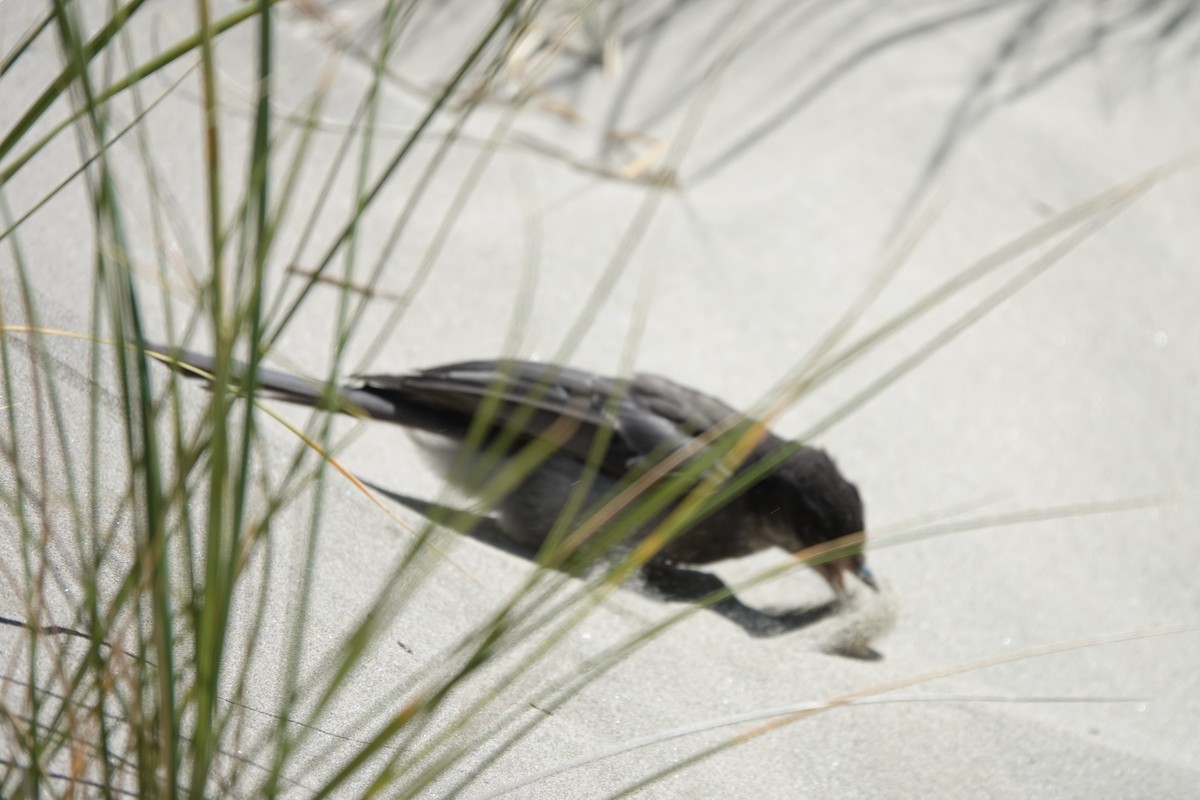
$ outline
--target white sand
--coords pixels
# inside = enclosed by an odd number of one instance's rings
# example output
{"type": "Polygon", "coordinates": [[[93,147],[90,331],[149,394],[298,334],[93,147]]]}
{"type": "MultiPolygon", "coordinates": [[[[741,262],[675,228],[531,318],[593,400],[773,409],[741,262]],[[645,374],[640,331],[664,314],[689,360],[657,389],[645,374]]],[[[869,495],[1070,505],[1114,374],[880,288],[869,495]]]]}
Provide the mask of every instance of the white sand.
{"type": "MultiPolygon", "coordinates": [[[[511,135],[537,138],[580,159],[619,169],[630,157],[601,143],[605,127],[670,141],[697,111],[700,125],[678,168],[681,192],[664,194],[648,233],[570,362],[612,372],[649,297],[636,363],[749,407],[792,369],[872,280],[896,229],[937,210],[914,256],[855,331],[866,331],[981,257],[1097,193],[1142,174],[1200,142],[1192,21],[1176,39],[1153,36],[1168,14],[1126,11],[1089,50],[1092,4],[1013,3],[973,14],[961,3],[833,3],[756,5],[729,20],[725,4],[682,4],[667,26],[644,28],[625,44],[619,78],[568,60],[543,83],[547,96],[573,107],[587,124],[578,128],[531,107],[511,135]],[[745,44],[708,99],[695,99],[708,62],[739,37],[745,44]],[[1061,71],[1055,60],[1079,47],[1083,55],[1061,71]]],[[[878,549],[870,559],[888,594],[819,629],[757,639],[719,615],[701,612],[650,644],[551,714],[530,738],[492,765],[465,796],[477,797],[543,770],[659,732],[876,687],[972,661],[1071,640],[1200,621],[1200,446],[1200,172],[1171,178],[891,389],[818,438],[863,491],[873,530],[971,508],[961,518],[1155,495],[1177,498],[1158,508],[938,536],[878,549]],[[869,644],[884,656],[872,662],[828,654],[869,644]]],[[[1194,632],[1069,651],[948,677],[913,688],[929,701],[855,707],[818,715],[762,736],[642,791],[639,797],[1156,798],[1195,796],[1200,785],[1200,636],[1194,632]],[[965,698],[1143,698],[1137,703],[971,702],[965,698]]],[[[537,295],[522,312],[521,356],[554,356],[649,190],[602,177],[520,147],[501,147],[453,229],[429,278],[378,359],[345,368],[393,371],[501,353],[531,246],[537,295]]],[[[363,708],[398,708],[402,681],[421,674],[500,605],[530,570],[526,561],[451,535],[452,556],[388,629],[302,751],[323,772],[355,750],[363,708]]],[[[311,661],[330,649],[386,579],[408,536],[345,484],[334,482],[312,588],[311,661]]],[[[78,181],[23,227],[44,324],[86,331],[93,259],[85,192],[78,181]]],[[[188,80],[146,120],[160,171],[169,176],[190,237],[203,240],[198,83],[188,80]]],[[[619,590],[538,667],[504,690],[513,703],[678,607],[619,590]]],[[[512,797],[600,797],[753,723],[658,744],[548,777],[512,797]]],[[[993,279],[806,398],[777,427],[798,436],[998,285],[993,279]]],[[[434,499],[440,489],[403,434],[374,427],[342,456],[356,473],[398,492],[434,499]]],[[[479,147],[455,147],[382,278],[383,290],[404,292],[479,147]]],[[[327,53],[312,25],[288,17],[278,28],[280,108],[299,107],[314,89],[327,53]]],[[[275,363],[324,374],[336,293],[319,289],[275,352],[275,363]]],[[[221,43],[231,175],[242,169],[250,29],[221,43]]],[[[6,201],[20,214],[79,161],[70,135],[5,186],[6,201]]],[[[402,48],[394,67],[414,79],[442,75],[469,23],[446,34],[443,19],[402,48]]],[[[266,730],[285,646],[283,624],[263,630],[246,724],[266,730]]],[[[306,510],[300,507],[274,528],[280,591],[267,618],[288,619],[287,590],[301,575],[306,510]]],[[[417,179],[411,166],[398,174],[363,227],[363,276],[417,179]]],[[[21,61],[24,84],[6,76],[0,128],[58,71],[57,55],[46,45],[21,61]]],[[[126,144],[114,151],[139,259],[153,263],[136,153],[126,144]]],[[[814,573],[795,573],[744,597],[762,609],[820,603],[829,595],[814,573]]],[[[354,170],[347,168],[300,264],[311,267],[349,210],[354,170]]],[[[369,80],[366,67],[344,62],[324,117],[344,124],[369,80]]],[[[413,122],[423,102],[388,88],[378,162],[413,122]]],[[[265,449],[283,466],[296,444],[288,432],[268,423],[265,449]]],[[[392,309],[375,302],[351,351],[358,355],[392,309]]],[[[5,316],[18,321],[8,247],[0,253],[5,316]]],[[[297,186],[295,208],[311,205],[324,175],[315,168],[297,186]]],[[[447,717],[490,689],[488,670],[448,706],[447,717]]],[[[471,137],[487,137],[503,109],[487,108],[467,127],[471,137]]],[[[84,347],[64,342],[56,355],[86,376],[84,347]]],[[[161,5],[159,43],[186,26],[161,5]]],[[[198,269],[183,238],[170,262],[198,269]]],[[[295,239],[306,222],[299,213],[282,234],[295,239]]],[[[21,27],[14,21],[2,35],[7,49],[21,27]]],[[[86,380],[71,401],[87,407],[86,380]]],[[[339,4],[352,17],[370,4],[339,4]]],[[[158,290],[141,284],[152,310],[158,290]]]]}

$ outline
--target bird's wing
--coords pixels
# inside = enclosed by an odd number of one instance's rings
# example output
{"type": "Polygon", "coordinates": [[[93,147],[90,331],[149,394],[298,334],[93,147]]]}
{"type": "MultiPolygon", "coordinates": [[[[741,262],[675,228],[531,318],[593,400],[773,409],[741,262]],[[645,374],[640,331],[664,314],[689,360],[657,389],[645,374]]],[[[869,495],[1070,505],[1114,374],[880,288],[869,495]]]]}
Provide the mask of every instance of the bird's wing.
{"type": "Polygon", "coordinates": [[[619,432],[632,449],[643,459],[654,454],[660,457],[669,452],[689,444],[693,439],[738,413],[731,407],[713,397],[657,375],[643,373],[635,375],[629,384],[625,401],[620,408],[619,432]]]}
{"type": "MultiPolygon", "coordinates": [[[[524,441],[550,431],[560,438],[561,448],[583,461],[590,458],[596,436],[603,430],[613,433],[600,465],[605,472],[620,477],[635,468],[646,467],[738,412],[717,399],[657,375],[639,374],[625,381],[557,365],[515,360],[485,360],[451,364],[408,374],[360,376],[340,390],[339,396],[327,399],[325,387],[319,382],[260,367],[251,379],[244,364],[234,364],[232,379],[242,384],[253,380],[261,390],[285,400],[315,407],[329,401],[333,408],[453,437],[465,436],[473,419],[481,412],[490,414],[492,431],[516,425],[524,441]]],[[[195,377],[215,369],[212,359],[201,354],[148,346],[167,363],[195,377]]]]}
{"type": "Polygon", "coordinates": [[[582,460],[587,459],[596,435],[605,428],[614,434],[601,462],[603,471],[619,476],[651,456],[660,457],[738,412],[716,399],[656,375],[638,374],[626,382],[575,369],[528,361],[501,360],[456,363],[405,375],[360,376],[355,388],[393,400],[414,401],[471,418],[486,408],[494,420],[493,429],[516,424],[525,436],[538,436],[557,423],[563,439],[560,447],[582,460]]]}
{"type": "MultiPolygon", "coordinates": [[[[488,414],[492,432],[516,427],[522,441],[543,435],[555,437],[562,449],[583,460],[588,457],[591,444],[600,430],[618,428],[618,416],[610,406],[617,382],[612,379],[579,370],[541,363],[512,360],[486,360],[451,364],[402,375],[368,375],[357,378],[354,388],[403,404],[419,404],[457,416],[464,421],[459,435],[466,432],[468,422],[480,414],[488,414]]],[[[631,457],[617,436],[604,460],[604,469],[631,457]]]]}
{"type": "Polygon", "coordinates": [[[640,411],[671,423],[681,431],[691,436],[699,435],[713,427],[741,414],[721,400],[658,375],[639,373],[630,382],[628,395],[631,405],[640,411]]]}
{"type": "Polygon", "coordinates": [[[434,407],[472,417],[490,403],[497,403],[493,413],[499,423],[513,422],[519,408],[531,408],[540,421],[553,421],[565,415],[587,425],[599,426],[605,424],[604,399],[612,390],[612,380],[583,371],[532,362],[508,360],[466,362],[442,366],[402,375],[371,375],[357,377],[356,386],[380,394],[397,393],[407,400],[423,402],[434,407]]]}

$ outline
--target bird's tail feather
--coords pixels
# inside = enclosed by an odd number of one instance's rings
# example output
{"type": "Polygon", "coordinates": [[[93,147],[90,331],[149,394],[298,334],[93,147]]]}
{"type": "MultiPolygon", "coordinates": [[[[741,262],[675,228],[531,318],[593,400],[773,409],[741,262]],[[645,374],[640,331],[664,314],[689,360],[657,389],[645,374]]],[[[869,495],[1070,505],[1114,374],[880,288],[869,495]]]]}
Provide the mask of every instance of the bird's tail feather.
{"type": "MultiPolygon", "coordinates": [[[[247,387],[252,382],[259,391],[274,399],[315,407],[328,406],[335,410],[353,415],[400,421],[397,407],[394,402],[362,390],[346,387],[335,387],[331,390],[320,382],[261,366],[251,377],[248,365],[234,360],[231,371],[231,379],[235,386],[247,387]]],[[[217,369],[215,360],[210,356],[190,351],[147,343],[145,347],[148,354],[184,375],[211,383],[211,377],[217,369]]]]}

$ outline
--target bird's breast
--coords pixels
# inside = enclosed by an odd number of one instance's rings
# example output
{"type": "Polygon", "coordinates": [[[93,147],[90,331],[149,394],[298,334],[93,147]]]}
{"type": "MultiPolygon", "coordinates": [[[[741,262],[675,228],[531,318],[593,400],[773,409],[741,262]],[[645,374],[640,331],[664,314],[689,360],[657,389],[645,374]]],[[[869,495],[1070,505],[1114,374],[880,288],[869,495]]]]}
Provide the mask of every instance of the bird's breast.
{"type": "Polygon", "coordinates": [[[715,513],[672,540],[661,552],[662,556],[674,562],[686,564],[706,564],[733,558],[739,558],[756,553],[774,546],[775,541],[763,525],[736,503],[715,513]]]}

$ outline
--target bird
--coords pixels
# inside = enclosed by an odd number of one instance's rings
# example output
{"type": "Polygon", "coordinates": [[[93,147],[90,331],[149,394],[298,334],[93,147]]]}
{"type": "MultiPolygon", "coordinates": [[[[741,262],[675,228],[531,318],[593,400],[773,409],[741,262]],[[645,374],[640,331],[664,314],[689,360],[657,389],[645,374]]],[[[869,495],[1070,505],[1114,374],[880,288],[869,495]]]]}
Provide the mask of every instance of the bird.
{"type": "MultiPolygon", "coordinates": [[[[786,440],[719,399],[659,375],[642,373],[619,379],[557,364],[511,359],[458,362],[405,373],[358,375],[337,386],[260,366],[254,373],[237,361],[229,373],[232,384],[246,388],[253,383],[259,396],[401,425],[411,431],[449,482],[476,497],[531,442],[550,443],[541,460],[516,479],[497,505],[500,527],[513,542],[537,549],[551,536],[573,493],[582,482],[587,494],[576,519],[582,520],[621,490],[647,475],[652,485],[682,474],[685,489],[715,477],[716,484],[754,475],[745,489],[717,508],[686,522],[681,533],[667,539],[651,560],[654,565],[705,565],[774,548],[793,554],[845,537],[865,536],[864,507],[858,488],[841,474],[833,459],[823,449],[786,440]],[[721,435],[735,436],[757,426],[759,439],[740,462],[728,468],[722,460],[721,435]],[[467,454],[463,452],[475,432],[478,446],[467,454]],[[499,458],[488,467],[487,452],[497,451],[499,458]]],[[[879,586],[860,548],[814,566],[838,597],[847,595],[846,573],[876,592],[879,586]]],[[[206,379],[215,372],[215,359],[195,352],[147,344],[146,353],[189,377],[206,379]]],[[[642,540],[680,501],[678,496],[640,525],[632,539],[642,540]]]]}

